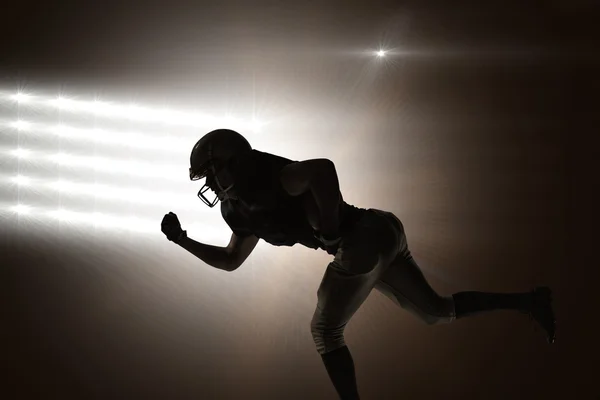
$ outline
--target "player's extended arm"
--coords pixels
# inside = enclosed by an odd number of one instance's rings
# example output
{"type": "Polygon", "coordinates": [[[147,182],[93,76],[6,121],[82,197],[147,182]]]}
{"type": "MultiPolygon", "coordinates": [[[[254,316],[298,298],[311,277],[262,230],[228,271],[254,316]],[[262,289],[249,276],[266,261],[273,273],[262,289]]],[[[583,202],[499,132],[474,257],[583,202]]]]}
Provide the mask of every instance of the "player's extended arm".
{"type": "Polygon", "coordinates": [[[336,236],[339,228],[339,208],[341,201],[341,197],[338,178],[335,166],[331,160],[325,159],[312,159],[304,161],[292,163],[283,168],[280,175],[281,182],[286,192],[292,196],[298,196],[310,191],[314,199],[318,209],[318,229],[323,235],[330,236],[336,236]]]}
{"type": "Polygon", "coordinates": [[[233,233],[228,246],[224,247],[209,245],[194,240],[186,236],[181,239],[178,244],[189,252],[208,264],[216,268],[227,271],[233,271],[240,267],[254,249],[259,240],[256,236],[252,235],[244,237],[239,237],[233,233]]]}
{"type": "Polygon", "coordinates": [[[164,216],[161,226],[162,231],[169,240],[179,245],[195,256],[213,267],[226,271],[233,271],[243,264],[255,247],[259,239],[253,235],[242,237],[232,234],[229,244],[225,247],[204,244],[187,237],[187,233],[183,230],[176,214],[170,212],[164,216]]]}

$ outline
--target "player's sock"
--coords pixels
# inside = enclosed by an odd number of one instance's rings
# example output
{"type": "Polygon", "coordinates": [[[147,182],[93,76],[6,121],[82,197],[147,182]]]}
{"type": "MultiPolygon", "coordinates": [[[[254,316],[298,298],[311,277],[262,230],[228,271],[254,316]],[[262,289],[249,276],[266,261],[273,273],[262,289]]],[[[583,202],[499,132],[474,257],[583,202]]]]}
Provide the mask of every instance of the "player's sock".
{"type": "Polygon", "coordinates": [[[466,291],[453,294],[455,308],[456,318],[459,318],[487,311],[504,309],[507,310],[517,310],[521,312],[526,312],[530,309],[532,301],[532,293],[512,293],[508,294],[502,293],[490,293],[471,291],[466,291]]]}
{"type": "Polygon", "coordinates": [[[342,347],[321,355],[329,376],[338,394],[342,400],[359,400],[359,396],[357,388],[354,365],[352,357],[347,346],[342,347]]]}

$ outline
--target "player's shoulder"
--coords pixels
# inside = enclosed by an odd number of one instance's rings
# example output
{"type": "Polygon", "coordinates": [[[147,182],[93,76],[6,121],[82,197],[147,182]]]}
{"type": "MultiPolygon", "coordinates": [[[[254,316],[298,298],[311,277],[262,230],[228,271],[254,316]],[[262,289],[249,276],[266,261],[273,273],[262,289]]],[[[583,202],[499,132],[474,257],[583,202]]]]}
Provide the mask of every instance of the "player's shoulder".
{"type": "Polygon", "coordinates": [[[243,163],[248,170],[248,171],[252,170],[258,173],[264,173],[268,171],[278,171],[287,165],[295,162],[295,161],[283,156],[278,155],[271,153],[253,149],[251,153],[247,157],[243,163]]]}
{"type": "Polygon", "coordinates": [[[250,155],[250,157],[256,160],[272,161],[275,162],[277,161],[287,163],[294,162],[294,161],[286,157],[263,151],[257,150],[258,149],[253,149],[250,155]]]}

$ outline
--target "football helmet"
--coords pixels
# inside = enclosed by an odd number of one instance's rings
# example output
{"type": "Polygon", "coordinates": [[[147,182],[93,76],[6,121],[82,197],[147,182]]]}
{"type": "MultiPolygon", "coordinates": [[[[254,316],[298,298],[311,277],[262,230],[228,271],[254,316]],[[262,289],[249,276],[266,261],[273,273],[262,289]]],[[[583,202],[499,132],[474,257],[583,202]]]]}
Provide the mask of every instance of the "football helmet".
{"type": "Polygon", "coordinates": [[[202,179],[206,179],[204,184],[198,192],[198,197],[208,206],[212,208],[217,204],[219,200],[223,201],[229,198],[229,193],[236,183],[232,183],[228,186],[224,187],[218,178],[219,172],[226,168],[240,155],[252,149],[248,141],[240,133],[227,129],[218,129],[210,132],[203,136],[195,145],[192,150],[190,157],[190,165],[189,172],[190,180],[194,181],[202,179]],[[205,195],[209,189],[216,193],[214,199],[210,200],[205,195]]]}

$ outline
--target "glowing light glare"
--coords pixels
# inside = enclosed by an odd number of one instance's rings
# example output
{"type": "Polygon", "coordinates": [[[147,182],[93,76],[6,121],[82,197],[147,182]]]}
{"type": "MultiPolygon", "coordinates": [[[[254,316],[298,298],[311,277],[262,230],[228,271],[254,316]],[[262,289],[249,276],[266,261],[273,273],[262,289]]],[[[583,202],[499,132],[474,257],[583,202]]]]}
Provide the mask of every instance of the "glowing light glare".
{"type": "Polygon", "coordinates": [[[99,227],[139,232],[157,232],[156,221],[146,220],[136,217],[126,217],[110,215],[98,212],[90,213],[75,212],[63,209],[53,211],[47,212],[47,215],[62,222],[75,223],[82,223],[88,225],[92,225],[99,227]]]}
{"type": "MultiPolygon", "coordinates": [[[[128,231],[142,233],[149,233],[161,235],[157,220],[145,219],[133,216],[124,216],[114,215],[98,212],[89,213],[77,212],[64,209],[46,211],[45,215],[61,222],[76,224],[91,225],[98,228],[105,228],[114,231],[128,231]]],[[[208,227],[194,223],[192,228],[202,230],[208,227]]]]}
{"type": "Polygon", "coordinates": [[[378,52],[376,53],[378,57],[384,57],[386,54],[387,53],[383,50],[378,50],[380,51],[376,51],[378,52]]]}
{"type": "Polygon", "coordinates": [[[179,152],[183,151],[187,152],[190,145],[189,141],[181,139],[165,136],[161,137],[154,137],[145,134],[133,132],[129,132],[109,131],[97,128],[91,129],[83,129],[62,125],[47,128],[48,131],[58,136],[106,144],[112,145],[125,146],[141,149],[151,149],[165,151],[175,151],[179,152]]]}
{"type": "Polygon", "coordinates": [[[19,185],[23,185],[26,186],[30,184],[31,182],[30,178],[24,176],[18,175],[20,176],[13,177],[11,180],[19,185]]]}
{"type": "Polygon", "coordinates": [[[146,108],[133,104],[128,107],[127,116],[129,119],[138,120],[154,119],[157,115],[150,110],[146,108]]]}
{"type": "Polygon", "coordinates": [[[125,203],[133,203],[137,205],[151,205],[168,206],[176,203],[180,209],[198,209],[198,204],[196,196],[185,194],[187,195],[128,188],[122,188],[105,184],[93,183],[81,183],[64,180],[60,180],[53,182],[47,182],[43,179],[32,179],[29,177],[19,175],[9,179],[13,182],[22,186],[30,186],[34,180],[41,187],[45,187],[70,195],[75,195],[99,199],[112,200],[125,203]]]}
{"type": "Polygon", "coordinates": [[[262,128],[263,124],[262,122],[255,119],[251,122],[250,126],[250,130],[255,133],[256,133],[260,132],[261,128],[262,128]]]}
{"type": "Polygon", "coordinates": [[[67,220],[70,214],[72,214],[68,211],[63,209],[58,209],[60,210],[51,211],[47,212],[47,215],[56,219],[61,220],[67,220]]]}
{"type": "Polygon", "coordinates": [[[32,209],[30,206],[24,205],[19,204],[19,205],[14,206],[10,209],[13,209],[11,210],[21,215],[26,215],[31,213],[31,209],[32,209]]]}
{"type": "MultiPolygon", "coordinates": [[[[99,212],[78,212],[62,208],[58,209],[50,210],[46,208],[34,208],[27,205],[19,204],[5,209],[20,215],[28,215],[37,219],[49,218],[58,221],[67,225],[80,225],[106,229],[111,234],[120,231],[126,231],[147,234],[163,238],[164,237],[160,230],[160,222],[162,214],[156,214],[150,218],[143,218],[133,215],[129,215],[111,214],[99,212]]],[[[229,227],[224,226],[220,227],[208,222],[201,223],[193,222],[186,225],[188,232],[195,232],[193,235],[207,241],[217,241],[228,237],[230,233],[229,227]]]]}
{"type": "Polygon", "coordinates": [[[15,156],[21,158],[27,158],[31,155],[31,151],[27,149],[18,148],[10,152],[15,156]]]}
{"type": "MultiPolygon", "coordinates": [[[[146,177],[158,179],[175,180],[186,180],[187,173],[181,171],[187,171],[187,166],[183,164],[181,166],[139,162],[99,157],[79,156],[62,153],[42,155],[38,160],[45,160],[69,167],[78,167],[95,170],[100,172],[115,173],[133,176],[146,177]]],[[[27,149],[18,148],[9,152],[12,155],[22,159],[29,159],[33,153],[27,149]]]]}
{"type": "MultiPolygon", "coordinates": [[[[157,110],[156,115],[157,115],[159,119],[169,121],[175,121],[178,119],[184,120],[186,119],[186,115],[183,114],[171,109],[163,108],[164,109],[157,110]]],[[[190,118],[190,116],[187,116],[187,118],[190,118]]]]}
{"type": "Polygon", "coordinates": [[[47,185],[54,189],[61,191],[70,192],[76,192],[76,188],[77,186],[73,183],[68,181],[62,180],[58,180],[60,181],[50,183],[47,185]]]}
{"type": "Polygon", "coordinates": [[[73,105],[73,101],[68,99],[61,96],[60,95],[57,99],[53,100],[51,100],[51,103],[57,107],[62,109],[66,109],[73,105]]]}
{"type": "Polygon", "coordinates": [[[61,96],[56,99],[52,100],[51,99],[49,103],[57,108],[72,112],[86,112],[94,114],[103,114],[108,115],[112,114],[111,105],[108,103],[96,100],[94,101],[82,101],[71,99],[61,96]]]}
{"type": "Polygon", "coordinates": [[[197,199],[193,196],[176,195],[158,192],[135,189],[120,188],[113,186],[94,183],[93,184],[77,183],[63,180],[47,184],[51,188],[69,194],[79,195],[103,199],[139,204],[167,206],[170,204],[176,204],[180,207],[190,209],[198,207],[197,199]]]}
{"type": "Polygon", "coordinates": [[[157,123],[181,126],[188,126],[206,129],[221,127],[231,123],[230,128],[239,130],[254,129],[255,125],[250,119],[244,119],[222,118],[203,114],[195,111],[189,112],[171,110],[164,108],[155,108],[145,107],[135,104],[125,104],[111,103],[99,100],[87,101],[77,100],[61,96],[54,98],[27,95],[23,94],[16,94],[8,97],[20,101],[25,101],[55,107],[61,110],[74,113],[86,113],[109,118],[118,118],[150,123],[157,123]]]}
{"type": "Polygon", "coordinates": [[[183,166],[179,168],[167,165],[154,164],[103,158],[101,157],[92,157],[78,156],[61,153],[48,156],[49,159],[61,165],[82,167],[93,169],[99,171],[125,174],[133,176],[172,179],[182,175],[181,172],[184,168],[183,166]]]}
{"type": "Polygon", "coordinates": [[[11,125],[15,128],[19,130],[26,130],[30,128],[31,127],[31,123],[25,121],[19,120],[14,122],[11,125]]]}
{"type": "Polygon", "coordinates": [[[11,100],[12,99],[20,103],[24,103],[31,99],[32,97],[33,96],[20,92],[11,96],[11,100]]]}
{"type": "Polygon", "coordinates": [[[110,109],[111,105],[109,103],[101,101],[95,100],[92,107],[92,112],[96,114],[103,114],[110,113],[110,109]]]}

